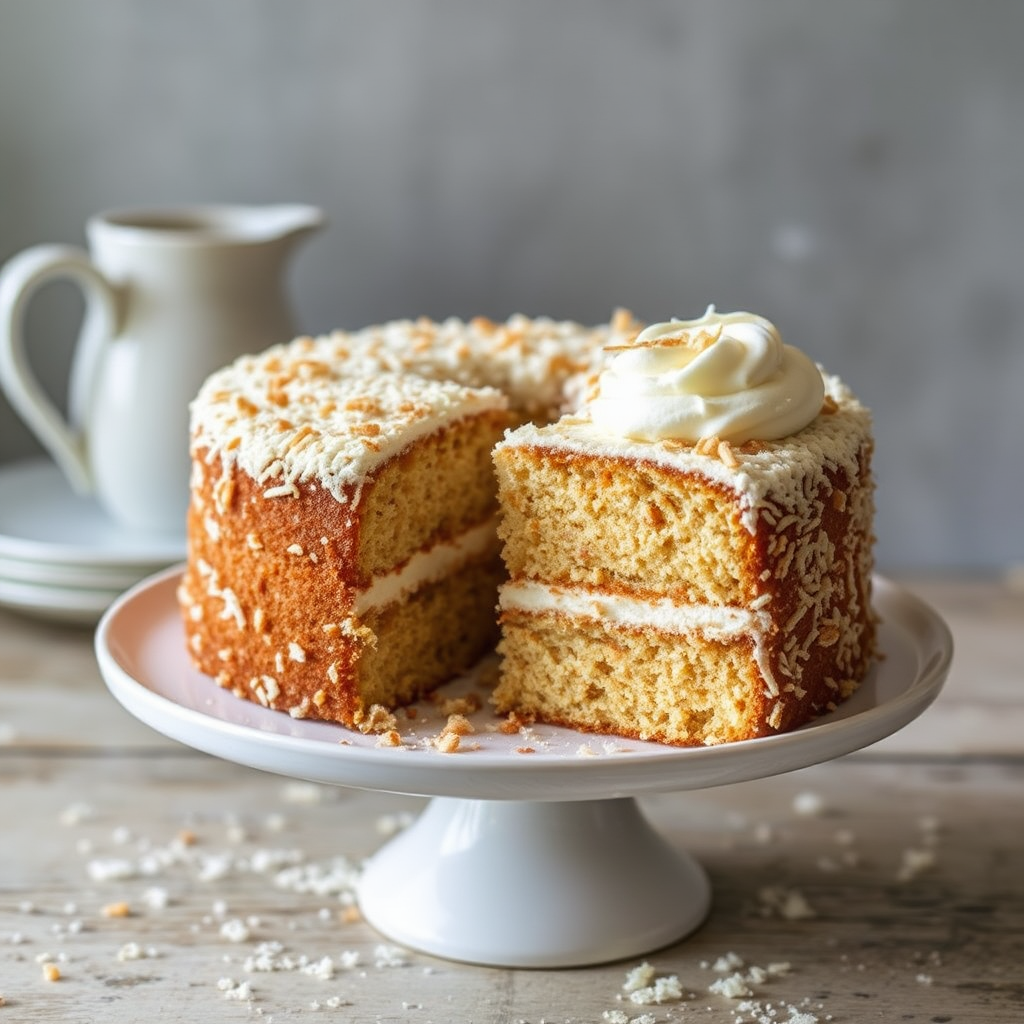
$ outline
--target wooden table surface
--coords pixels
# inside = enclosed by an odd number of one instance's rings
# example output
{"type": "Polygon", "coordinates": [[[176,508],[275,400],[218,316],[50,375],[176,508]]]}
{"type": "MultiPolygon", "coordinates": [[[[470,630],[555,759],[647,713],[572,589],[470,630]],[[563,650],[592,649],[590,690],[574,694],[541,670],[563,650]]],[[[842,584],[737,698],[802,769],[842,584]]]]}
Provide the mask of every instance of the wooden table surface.
{"type": "Polygon", "coordinates": [[[715,897],[707,924],[683,942],[628,962],[571,970],[508,970],[467,966],[400,949],[360,920],[352,894],[360,863],[424,805],[420,799],[308,785],[226,763],[170,742],[128,716],[105,690],[94,661],[91,632],[0,613],[0,1022],[283,1021],[300,1020],[436,1022],[758,1022],[817,1024],[828,1021],[1024,1022],[1024,591],[1002,580],[929,579],[901,580],[940,612],[954,632],[956,651],[950,679],[935,705],[906,729],[868,749],[827,764],[756,782],[642,800],[643,807],[663,835],[696,855],[710,875],[715,897]],[[626,990],[627,976],[645,960],[657,986],[639,1003],[626,990]]]}

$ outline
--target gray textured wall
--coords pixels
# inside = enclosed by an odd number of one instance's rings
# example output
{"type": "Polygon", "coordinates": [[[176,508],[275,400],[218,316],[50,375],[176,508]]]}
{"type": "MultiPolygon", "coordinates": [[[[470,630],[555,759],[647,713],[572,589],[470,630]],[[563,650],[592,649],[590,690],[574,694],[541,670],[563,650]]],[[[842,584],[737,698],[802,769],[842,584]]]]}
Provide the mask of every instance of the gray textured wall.
{"type": "MultiPolygon", "coordinates": [[[[406,315],[543,313],[592,321],[625,304],[646,320],[699,315],[708,301],[774,318],[785,337],[846,378],[876,411],[880,557],[883,568],[992,567],[1024,562],[1020,512],[1024,499],[1024,6],[1014,0],[862,2],[499,0],[0,0],[0,260],[37,241],[81,241],[85,217],[109,206],[214,200],[314,202],[326,208],[332,225],[295,260],[294,290],[305,329],[317,331],[406,315]]],[[[29,326],[46,349],[44,372],[58,389],[78,307],[74,294],[56,285],[35,304],[29,326]]],[[[0,459],[32,451],[32,441],[0,399],[0,459]]]]}

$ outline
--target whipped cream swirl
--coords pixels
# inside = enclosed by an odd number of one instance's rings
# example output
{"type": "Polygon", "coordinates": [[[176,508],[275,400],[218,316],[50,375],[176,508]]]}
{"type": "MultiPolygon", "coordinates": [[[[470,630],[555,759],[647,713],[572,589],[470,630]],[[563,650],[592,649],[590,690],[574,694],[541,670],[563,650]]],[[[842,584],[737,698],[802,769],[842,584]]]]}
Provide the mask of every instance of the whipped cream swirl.
{"type": "Polygon", "coordinates": [[[601,429],[620,436],[649,441],[673,439],[695,442],[712,435],[732,443],[783,438],[799,431],[818,415],[825,395],[821,371],[802,351],[783,343],[775,326],[765,318],[744,312],[718,314],[712,304],[701,319],[653,324],[638,335],[633,344],[606,350],[615,353],[599,380],[599,395],[589,403],[591,419],[601,429]]]}

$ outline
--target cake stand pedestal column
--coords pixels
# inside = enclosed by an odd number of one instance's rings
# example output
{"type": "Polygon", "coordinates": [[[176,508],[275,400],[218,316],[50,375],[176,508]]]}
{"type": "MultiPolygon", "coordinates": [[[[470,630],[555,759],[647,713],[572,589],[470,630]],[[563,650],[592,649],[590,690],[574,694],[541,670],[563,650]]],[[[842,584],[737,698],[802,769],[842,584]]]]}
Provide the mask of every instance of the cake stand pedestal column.
{"type": "Polygon", "coordinates": [[[398,943],[444,958],[492,966],[546,968],[589,965],[637,956],[677,941],[701,925],[710,907],[710,887],[705,873],[692,856],[671,846],[647,821],[633,797],[566,802],[480,800],[437,797],[432,800],[418,819],[367,861],[360,884],[360,905],[367,922],[398,943]]]}

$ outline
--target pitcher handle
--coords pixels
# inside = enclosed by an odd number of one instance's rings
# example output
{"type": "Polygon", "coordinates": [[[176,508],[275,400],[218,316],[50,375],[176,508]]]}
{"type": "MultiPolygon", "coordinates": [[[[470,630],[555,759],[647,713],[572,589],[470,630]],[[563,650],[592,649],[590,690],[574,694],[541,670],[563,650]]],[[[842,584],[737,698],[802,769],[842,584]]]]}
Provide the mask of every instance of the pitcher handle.
{"type": "Polygon", "coordinates": [[[40,245],[29,248],[10,259],[0,272],[0,386],[14,409],[56,461],[76,492],[86,494],[94,489],[89,465],[85,430],[95,393],[95,384],[102,353],[116,332],[118,319],[118,298],[116,288],[99,272],[84,250],[67,245],[40,245]],[[40,384],[29,363],[24,332],[25,313],[34,294],[41,286],[55,279],[69,279],[81,286],[86,302],[82,331],[75,356],[69,394],[69,417],[66,421],[40,384]]]}

